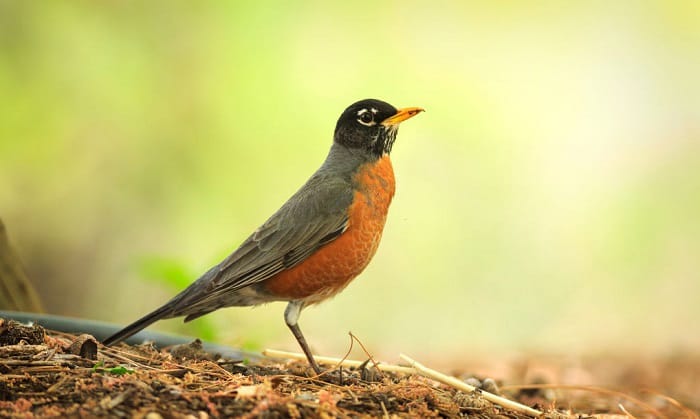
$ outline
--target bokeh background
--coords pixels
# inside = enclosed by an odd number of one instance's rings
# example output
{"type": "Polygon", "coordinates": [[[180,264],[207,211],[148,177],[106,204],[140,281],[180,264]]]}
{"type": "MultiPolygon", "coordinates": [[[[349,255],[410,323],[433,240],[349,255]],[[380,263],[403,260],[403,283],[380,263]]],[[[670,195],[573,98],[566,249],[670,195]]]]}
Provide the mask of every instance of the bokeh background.
{"type": "MultiPolygon", "coordinates": [[[[300,186],[324,159],[339,112],[356,100],[374,96],[398,106],[423,106],[427,112],[403,124],[393,154],[398,187],[380,250],[366,272],[334,300],[304,311],[300,324],[317,352],[342,356],[352,330],[374,354],[460,357],[518,351],[663,353],[696,349],[700,341],[700,3],[696,1],[544,2],[264,2],[102,1],[42,2],[0,1],[0,214],[49,312],[126,323],[159,305],[232,250],[300,186]]],[[[252,309],[226,309],[184,326],[179,320],[160,322],[153,328],[193,334],[241,347],[298,349],[283,321],[283,303],[252,309]]]]}

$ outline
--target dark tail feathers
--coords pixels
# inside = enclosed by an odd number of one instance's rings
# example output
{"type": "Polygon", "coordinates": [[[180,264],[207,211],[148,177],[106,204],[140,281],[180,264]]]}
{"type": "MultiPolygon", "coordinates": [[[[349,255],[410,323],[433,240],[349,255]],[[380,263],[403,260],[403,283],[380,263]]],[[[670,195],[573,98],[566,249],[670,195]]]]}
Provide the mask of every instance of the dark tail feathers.
{"type": "Polygon", "coordinates": [[[192,312],[194,304],[201,300],[202,296],[206,296],[207,285],[209,281],[219,273],[219,264],[210,269],[196,281],[161,307],[129,325],[113,335],[104,340],[103,344],[109,346],[122,341],[137,333],[158,320],[186,315],[185,322],[186,322],[219,308],[219,306],[213,306],[210,308],[196,309],[192,312]]]}
{"type": "Polygon", "coordinates": [[[171,317],[172,313],[172,305],[167,304],[136,321],[104,340],[103,345],[110,346],[126,339],[142,330],[158,320],[171,317]]]}

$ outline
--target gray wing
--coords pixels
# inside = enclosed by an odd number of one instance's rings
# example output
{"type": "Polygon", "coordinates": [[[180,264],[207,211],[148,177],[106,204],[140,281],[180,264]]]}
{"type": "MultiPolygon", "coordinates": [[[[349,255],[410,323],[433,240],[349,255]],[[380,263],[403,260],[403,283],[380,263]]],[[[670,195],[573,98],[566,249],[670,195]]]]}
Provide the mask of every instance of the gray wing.
{"type": "Polygon", "coordinates": [[[349,182],[339,178],[331,178],[316,174],[274,214],[250,236],[245,240],[239,248],[218,265],[214,267],[179,295],[176,303],[178,315],[189,314],[186,321],[223,306],[217,302],[226,301],[226,295],[249,285],[263,281],[284,270],[293,267],[308,257],[321,246],[335,239],[348,227],[348,209],[353,199],[353,188],[349,182]]]}

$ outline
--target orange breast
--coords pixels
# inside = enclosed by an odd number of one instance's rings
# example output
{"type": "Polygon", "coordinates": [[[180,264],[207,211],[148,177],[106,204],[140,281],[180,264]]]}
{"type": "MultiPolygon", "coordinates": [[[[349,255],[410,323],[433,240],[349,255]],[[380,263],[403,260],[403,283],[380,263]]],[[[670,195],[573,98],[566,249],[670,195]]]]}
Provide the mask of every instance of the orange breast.
{"type": "Polygon", "coordinates": [[[366,267],[377,250],[385,223],[388,209],[395,191],[395,182],[392,165],[387,155],[377,161],[361,166],[354,178],[356,189],[354,199],[349,209],[349,218],[347,230],[338,238],[322,247],[304,261],[291,269],[281,272],[266,281],[265,288],[275,296],[284,299],[303,299],[309,304],[317,303],[332,296],[341,290],[366,267]]]}

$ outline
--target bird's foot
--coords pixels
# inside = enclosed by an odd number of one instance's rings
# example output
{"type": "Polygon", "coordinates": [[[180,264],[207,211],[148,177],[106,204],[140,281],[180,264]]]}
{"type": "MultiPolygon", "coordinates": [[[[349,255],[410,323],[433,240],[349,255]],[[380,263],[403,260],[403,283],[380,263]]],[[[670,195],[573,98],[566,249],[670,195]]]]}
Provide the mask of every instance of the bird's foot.
{"type": "Polygon", "coordinates": [[[341,366],[340,367],[327,369],[321,372],[321,374],[316,375],[315,378],[321,380],[325,382],[342,386],[358,384],[359,380],[359,374],[341,366]]]}
{"type": "Polygon", "coordinates": [[[314,376],[315,377],[330,383],[342,385],[356,384],[361,381],[368,382],[378,382],[384,377],[381,371],[369,363],[369,359],[358,367],[350,369],[339,366],[323,370],[314,376]]]}
{"type": "Polygon", "coordinates": [[[295,363],[290,366],[290,371],[292,374],[326,382],[328,383],[342,386],[359,383],[360,379],[360,373],[357,371],[352,371],[344,367],[319,368],[318,371],[308,364],[295,363]]]}
{"type": "Polygon", "coordinates": [[[384,376],[380,370],[376,367],[375,367],[374,363],[370,363],[371,359],[367,358],[358,368],[360,375],[360,380],[367,382],[376,382],[380,381],[384,376]]]}

